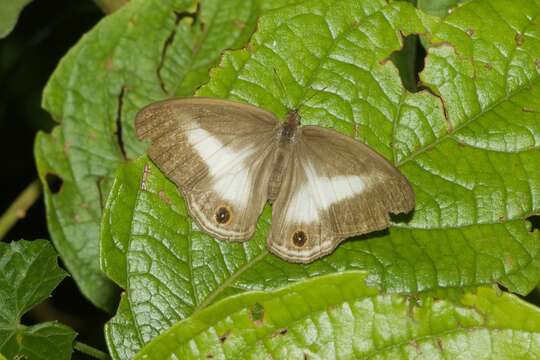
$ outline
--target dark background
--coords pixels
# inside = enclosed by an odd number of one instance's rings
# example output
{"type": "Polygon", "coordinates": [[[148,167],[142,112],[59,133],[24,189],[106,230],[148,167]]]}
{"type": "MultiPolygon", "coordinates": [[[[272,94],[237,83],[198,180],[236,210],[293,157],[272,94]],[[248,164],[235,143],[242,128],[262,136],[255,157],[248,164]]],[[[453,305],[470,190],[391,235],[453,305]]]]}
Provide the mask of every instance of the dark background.
{"type": "MultiPolygon", "coordinates": [[[[4,211],[24,188],[37,178],[33,155],[33,141],[38,130],[49,131],[55,125],[49,114],[40,108],[42,91],[49,77],[61,58],[78,40],[82,35],[93,27],[104,15],[92,0],[39,0],[31,3],[24,9],[14,30],[8,37],[0,40],[0,150],[3,160],[0,179],[2,187],[0,199],[0,213],[4,211]]],[[[52,298],[34,309],[22,319],[27,324],[53,320],[57,320],[74,328],[79,334],[77,340],[105,351],[106,347],[103,335],[103,325],[111,316],[100,311],[83,298],[72,279],[67,277],[54,292],[52,298]]],[[[25,218],[21,220],[11,229],[5,240],[49,238],[47,228],[43,202],[41,198],[28,212],[25,218]]],[[[423,49],[418,45],[417,71],[423,67],[423,49]]],[[[526,300],[540,305],[539,292],[535,290],[526,300]]],[[[531,216],[529,219],[535,228],[540,228],[540,216],[531,216]]],[[[83,359],[84,355],[75,352],[74,358],[83,359]]]]}
{"type": "MultiPolygon", "coordinates": [[[[101,10],[90,0],[38,0],[30,3],[23,11],[12,33],[0,41],[0,151],[2,155],[0,209],[0,214],[10,205],[22,190],[37,178],[33,154],[33,144],[36,133],[41,130],[50,131],[55,124],[49,114],[41,108],[41,97],[44,86],[59,61],[74,44],[104,16],[101,10]]],[[[57,320],[74,328],[80,335],[77,340],[106,351],[103,335],[103,325],[110,316],[97,309],[83,298],[72,279],[67,277],[53,293],[52,299],[37,307],[23,318],[23,323],[28,324],[53,320],[57,320]]],[[[49,238],[46,222],[44,205],[41,197],[29,210],[25,218],[19,221],[5,237],[5,241],[28,239],[49,238]]],[[[85,358],[81,353],[75,353],[74,358],[81,359],[85,358]]]]}

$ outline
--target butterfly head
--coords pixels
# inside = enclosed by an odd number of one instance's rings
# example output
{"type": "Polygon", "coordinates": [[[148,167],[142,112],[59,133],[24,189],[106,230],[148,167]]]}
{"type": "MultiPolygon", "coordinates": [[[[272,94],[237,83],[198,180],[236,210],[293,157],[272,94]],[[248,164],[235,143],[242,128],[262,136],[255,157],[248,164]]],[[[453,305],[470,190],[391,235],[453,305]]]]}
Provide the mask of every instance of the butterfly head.
{"type": "Polygon", "coordinates": [[[300,117],[299,113],[297,109],[292,109],[287,115],[286,120],[283,124],[282,127],[282,136],[289,141],[291,141],[294,137],[296,133],[297,128],[300,126],[300,117]]]}

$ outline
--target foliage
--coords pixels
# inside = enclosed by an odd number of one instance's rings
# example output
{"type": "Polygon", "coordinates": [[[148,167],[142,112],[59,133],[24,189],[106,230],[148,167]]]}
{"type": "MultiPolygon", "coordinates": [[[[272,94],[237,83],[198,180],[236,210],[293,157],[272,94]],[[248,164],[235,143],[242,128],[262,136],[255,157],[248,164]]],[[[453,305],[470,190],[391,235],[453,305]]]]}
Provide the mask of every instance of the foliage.
{"type": "MultiPolygon", "coordinates": [[[[539,282],[539,232],[531,233],[526,217],[538,210],[538,153],[536,136],[524,138],[522,130],[538,134],[537,98],[530,98],[539,77],[534,58],[540,51],[532,32],[521,45],[515,42],[516,26],[499,26],[499,34],[493,35],[491,20],[500,18],[505,4],[483,8],[484,22],[469,18],[468,13],[483,4],[477,1],[457,9],[442,22],[418,12],[405,4],[342,2],[338,9],[333,2],[314,1],[281,9],[261,17],[257,31],[246,49],[226,52],[219,66],[211,72],[210,81],[196,93],[203,96],[226,97],[262,106],[283,117],[289,107],[300,106],[303,122],[329,126],[365,142],[395,162],[414,185],[418,204],[413,217],[386,232],[347,242],[330,256],[305,266],[285,263],[266,251],[264,241],[270,218],[269,208],[261,218],[257,234],[245,244],[228,244],[214,240],[196,229],[176,188],[145,158],[120,168],[105,209],[102,227],[102,261],[105,272],[126,290],[117,315],[107,327],[108,344],[121,357],[132,353],[178,320],[185,319],[216,300],[247,290],[268,290],[314,276],[351,269],[369,270],[369,283],[393,294],[433,294],[452,298],[482,285],[500,283],[511,291],[526,294],[539,282]],[[403,87],[395,67],[387,60],[400,46],[401,34],[422,33],[431,41],[421,81],[429,90],[411,94],[403,87]],[[506,52],[494,52],[499,41],[507,46],[506,52]],[[489,52],[492,62],[488,67],[483,57],[489,52]],[[508,86],[502,93],[501,83],[508,86]]],[[[527,13],[503,15],[526,34],[526,29],[536,26],[527,13]]],[[[538,7],[523,3],[533,15],[538,7]]]]}
{"type": "MultiPolygon", "coordinates": [[[[115,283],[123,289],[121,302],[105,331],[112,358],[153,357],[235,357],[234,348],[261,357],[311,356],[463,357],[520,358],[538,352],[539,310],[508,293],[528,294],[540,281],[540,231],[533,231],[527,217],[540,213],[540,0],[417,1],[417,9],[409,3],[380,0],[201,0],[134,0],[103,20],[71,49],[58,66],[44,90],[43,105],[59,124],[51,133],[40,133],[35,140],[36,165],[43,186],[50,235],[63,261],[85,296],[103,310],[115,311],[115,283]],[[331,255],[306,265],[288,264],[268,252],[264,242],[271,220],[271,207],[266,207],[252,241],[232,244],[213,239],[201,231],[192,220],[176,187],[144,155],[146,146],[134,137],[133,118],[141,107],[158,99],[194,95],[231,99],[256,105],[283,117],[290,108],[299,108],[303,123],[329,127],[364,142],[392,161],[408,177],[416,193],[417,206],[413,214],[395,218],[391,229],[346,241],[331,255]],[[427,53],[419,78],[415,77],[417,34],[427,53]]],[[[37,347],[69,357],[74,332],[59,324],[19,325],[21,315],[48,295],[65,274],[56,267],[56,254],[45,242],[19,242],[1,246],[0,300],[7,300],[0,310],[0,331],[9,341],[0,342],[0,354],[27,354],[37,347]],[[38,270],[48,275],[37,284],[38,270]]]]}
{"type": "Polygon", "coordinates": [[[137,359],[192,358],[240,358],[249,353],[252,358],[284,359],[289,358],[414,358],[431,359],[486,358],[510,359],[537,358],[540,354],[540,311],[512,295],[498,294],[492,289],[480,288],[474,293],[466,294],[457,302],[428,298],[383,294],[363,284],[365,273],[346,272],[301,282],[274,292],[254,292],[228,298],[176,324],[155,339],[138,354],[137,359]]]}
{"type": "Polygon", "coordinates": [[[2,10],[0,13],[0,39],[6,36],[11,32],[14,27],[16,23],[20,13],[26,5],[33,0],[0,0],[0,7],[2,10]]]}
{"type": "Polygon", "coordinates": [[[6,243],[0,243],[0,305],[0,353],[9,358],[24,358],[29,360],[40,359],[71,359],[72,343],[76,335],[72,329],[56,322],[48,322],[26,327],[20,323],[21,317],[33,307],[44,301],[67,274],[58,267],[56,253],[49,242],[45,240],[35,240],[31,242],[21,240],[16,242],[6,243]]]}

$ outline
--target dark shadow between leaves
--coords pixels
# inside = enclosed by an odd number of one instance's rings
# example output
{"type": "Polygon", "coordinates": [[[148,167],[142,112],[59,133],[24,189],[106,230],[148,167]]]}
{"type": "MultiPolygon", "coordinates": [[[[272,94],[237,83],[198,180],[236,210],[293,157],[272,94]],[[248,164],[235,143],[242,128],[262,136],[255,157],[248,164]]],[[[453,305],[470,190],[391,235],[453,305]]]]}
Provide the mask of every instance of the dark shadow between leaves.
{"type": "MultiPolygon", "coordinates": [[[[351,241],[364,241],[384,237],[389,235],[389,228],[386,229],[375,231],[365,234],[349,238],[344,243],[351,241]]],[[[390,214],[390,218],[392,223],[407,223],[411,220],[414,215],[415,210],[411,211],[411,212],[404,214],[403,213],[399,214],[390,214]]]]}

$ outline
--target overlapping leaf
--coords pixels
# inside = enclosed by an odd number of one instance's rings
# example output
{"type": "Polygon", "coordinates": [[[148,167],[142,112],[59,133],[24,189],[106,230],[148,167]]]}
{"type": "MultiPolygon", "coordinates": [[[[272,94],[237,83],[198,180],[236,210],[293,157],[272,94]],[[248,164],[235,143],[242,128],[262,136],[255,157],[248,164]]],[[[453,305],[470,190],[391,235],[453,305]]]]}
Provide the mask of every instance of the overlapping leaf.
{"type": "Polygon", "coordinates": [[[58,266],[56,252],[48,241],[44,240],[27,241],[21,240],[7,244],[0,242],[0,353],[11,359],[25,358],[30,360],[41,359],[71,359],[72,343],[76,333],[67,326],[53,322],[48,322],[26,327],[20,323],[22,317],[27,311],[47,298],[55,287],[59,284],[66,275],[58,266]]]}
{"type": "Polygon", "coordinates": [[[271,289],[314,276],[351,269],[369,270],[368,281],[391,293],[414,293],[425,292],[459,296],[460,291],[498,282],[515,292],[526,293],[538,283],[540,272],[540,235],[530,231],[526,216],[539,212],[540,186],[538,139],[540,135],[538,88],[540,50],[538,43],[540,27],[535,20],[540,9],[537,1],[474,1],[461,7],[440,22],[417,11],[405,3],[388,4],[384,1],[310,1],[283,8],[262,17],[257,31],[246,50],[227,52],[198,95],[229,98],[257,105],[283,116],[290,107],[299,107],[303,123],[331,127],[368,144],[397,164],[414,186],[418,204],[411,220],[396,223],[389,231],[345,242],[332,255],[305,266],[285,263],[267,252],[263,243],[270,219],[268,208],[263,215],[254,239],[241,245],[218,242],[201,233],[192,222],[175,187],[145,158],[119,170],[103,217],[102,258],[106,272],[127,290],[118,313],[107,328],[109,345],[121,357],[137,349],[166,328],[220,298],[248,290],[271,289]],[[421,33],[432,39],[422,79],[430,90],[412,94],[403,88],[398,73],[388,58],[401,45],[401,34],[421,33]]]}
{"type": "Polygon", "coordinates": [[[207,0],[197,6],[193,0],[133,0],[116,13],[104,19],[73,48],[62,61],[48,83],[44,93],[43,105],[60,124],[51,134],[38,134],[35,145],[35,154],[40,178],[44,184],[58,178],[63,184],[57,193],[53,187],[44,186],[49,230],[52,238],[65,263],[83,292],[93,303],[102,308],[112,310],[114,290],[112,285],[99,270],[98,255],[99,224],[103,205],[118,164],[143,152],[141,144],[136,141],[133,132],[133,118],[137,110],[149,102],[175,95],[188,95],[208,79],[208,69],[218,61],[221,51],[243,45],[252,33],[257,18],[262,10],[286,3],[278,0],[267,2],[260,6],[257,0],[207,0]]]}
{"type": "Polygon", "coordinates": [[[0,8],[2,9],[0,13],[0,39],[5,37],[12,31],[16,24],[20,14],[24,7],[29,4],[33,0],[0,0],[0,8]]]}
{"type": "Polygon", "coordinates": [[[476,358],[491,359],[532,359],[540,356],[540,311],[514,296],[507,294],[497,295],[493,289],[481,288],[474,294],[465,294],[458,303],[430,298],[419,298],[381,293],[364,285],[364,273],[352,272],[325,276],[299,283],[274,292],[254,292],[228,298],[175,325],[150,343],[139,353],[136,359],[161,359],[170,358],[193,359],[241,359],[247,354],[254,359],[278,359],[341,358],[346,359],[373,358],[388,359],[411,358],[434,359],[476,358]]]}

